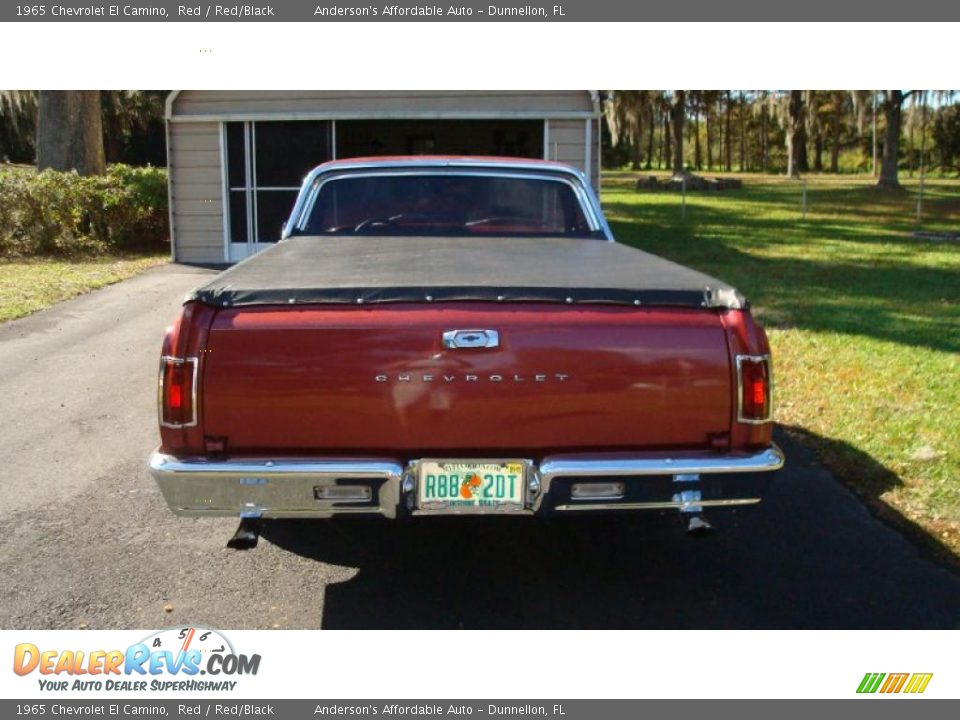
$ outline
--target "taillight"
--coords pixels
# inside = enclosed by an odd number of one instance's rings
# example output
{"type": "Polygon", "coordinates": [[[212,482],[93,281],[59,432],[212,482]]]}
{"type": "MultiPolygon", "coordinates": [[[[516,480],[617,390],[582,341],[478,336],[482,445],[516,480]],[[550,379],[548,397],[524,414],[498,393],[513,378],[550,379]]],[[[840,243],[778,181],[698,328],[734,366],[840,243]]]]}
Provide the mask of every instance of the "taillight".
{"type": "Polygon", "coordinates": [[[178,358],[165,356],[161,358],[159,384],[159,406],[160,424],[165,427],[178,428],[196,425],[196,380],[197,358],[178,358]]]}
{"type": "Polygon", "coordinates": [[[741,355],[736,358],[738,378],[738,422],[753,424],[758,424],[772,421],[772,382],[770,356],[753,356],[741,355]]]}

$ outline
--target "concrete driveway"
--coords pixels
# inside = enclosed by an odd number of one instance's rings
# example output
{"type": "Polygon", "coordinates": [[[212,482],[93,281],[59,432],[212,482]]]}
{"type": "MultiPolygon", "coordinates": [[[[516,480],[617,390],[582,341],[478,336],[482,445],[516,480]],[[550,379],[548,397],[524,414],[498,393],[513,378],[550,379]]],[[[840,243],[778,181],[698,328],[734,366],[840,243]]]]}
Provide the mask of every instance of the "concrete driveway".
{"type": "Polygon", "coordinates": [[[673,514],[533,521],[518,519],[419,519],[400,525],[379,521],[270,523],[257,550],[239,553],[224,548],[235,521],[178,519],[167,510],[144,464],[156,442],[155,389],[159,345],[164,327],[175,317],[181,296],[212,272],[170,265],[0,327],[0,396],[3,408],[0,447],[0,626],[5,628],[160,627],[189,622],[224,628],[522,627],[543,628],[960,628],[960,577],[932,561],[897,532],[877,520],[802,448],[782,437],[788,460],[766,503],[755,509],[711,514],[719,532],[708,538],[686,538],[673,514]]]}

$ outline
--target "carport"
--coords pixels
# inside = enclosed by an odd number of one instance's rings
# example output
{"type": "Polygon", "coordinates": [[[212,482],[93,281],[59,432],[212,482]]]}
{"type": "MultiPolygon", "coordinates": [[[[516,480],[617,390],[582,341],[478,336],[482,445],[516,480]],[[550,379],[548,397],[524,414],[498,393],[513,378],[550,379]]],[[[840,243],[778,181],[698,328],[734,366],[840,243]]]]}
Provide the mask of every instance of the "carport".
{"type": "Polygon", "coordinates": [[[599,181],[599,130],[598,97],[594,91],[173,91],[167,101],[168,164],[173,259],[184,262],[236,262],[276,242],[304,175],[313,167],[328,160],[364,156],[446,154],[493,155],[560,160],[587,172],[596,187],[599,181]]]}

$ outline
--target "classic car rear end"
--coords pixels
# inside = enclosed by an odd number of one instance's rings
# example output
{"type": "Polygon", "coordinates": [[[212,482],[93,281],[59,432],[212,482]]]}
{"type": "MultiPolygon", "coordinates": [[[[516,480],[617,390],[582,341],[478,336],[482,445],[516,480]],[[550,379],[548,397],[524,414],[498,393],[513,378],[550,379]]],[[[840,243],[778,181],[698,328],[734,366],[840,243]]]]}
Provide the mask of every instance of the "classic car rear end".
{"type": "Polygon", "coordinates": [[[179,514],[268,518],[376,514],[390,517],[426,514],[534,513],[676,508],[702,528],[702,507],[754,504],[783,457],[772,443],[772,386],[769,346],[739,293],[717,280],[614,242],[584,177],[564,166],[523,161],[435,159],[336,162],[318,168],[306,181],[281,244],[219,276],[192,296],[164,342],[160,381],[161,444],[150,465],[171,508],[179,514]]]}

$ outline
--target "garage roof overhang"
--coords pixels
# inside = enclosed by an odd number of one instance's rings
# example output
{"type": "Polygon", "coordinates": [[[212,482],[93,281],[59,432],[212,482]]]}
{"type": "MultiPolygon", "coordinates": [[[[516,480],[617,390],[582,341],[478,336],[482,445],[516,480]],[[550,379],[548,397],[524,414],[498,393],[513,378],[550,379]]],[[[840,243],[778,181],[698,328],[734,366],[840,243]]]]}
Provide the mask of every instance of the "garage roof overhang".
{"type": "Polygon", "coordinates": [[[263,113],[175,114],[174,105],[181,91],[175,89],[167,96],[165,106],[165,117],[168,122],[180,123],[199,122],[305,120],[322,120],[429,119],[469,119],[473,120],[494,119],[589,119],[599,117],[601,102],[599,91],[589,91],[593,109],[588,111],[584,110],[486,110],[481,111],[414,109],[380,111],[346,112],[311,111],[263,113]]]}

